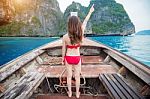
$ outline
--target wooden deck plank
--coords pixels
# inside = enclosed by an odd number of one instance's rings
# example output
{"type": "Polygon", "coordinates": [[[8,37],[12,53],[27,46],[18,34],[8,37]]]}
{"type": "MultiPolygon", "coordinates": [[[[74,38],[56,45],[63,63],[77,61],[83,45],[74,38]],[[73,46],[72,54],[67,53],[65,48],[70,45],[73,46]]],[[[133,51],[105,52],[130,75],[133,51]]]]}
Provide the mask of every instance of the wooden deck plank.
{"type": "Polygon", "coordinates": [[[0,86],[0,92],[4,92],[5,90],[5,89],[1,84],[0,86]]]}
{"type": "Polygon", "coordinates": [[[100,74],[99,78],[108,92],[111,97],[111,98],[116,99],[118,99],[120,97],[122,99],[144,99],[140,96],[139,95],[139,94],[135,92],[135,91],[130,88],[130,86],[129,86],[120,78],[118,74],[100,74]]]}
{"type": "Polygon", "coordinates": [[[110,78],[112,78],[117,87],[121,90],[124,95],[129,99],[132,99],[132,95],[131,97],[130,95],[124,88],[124,86],[121,86],[121,85],[117,79],[113,76],[109,74],[108,74],[110,78]]]}
{"type": "Polygon", "coordinates": [[[125,96],[115,83],[117,82],[114,83],[114,81],[113,83],[114,79],[110,77],[106,74],[103,75],[106,77],[107,81],[109,81],[109,82],[113,87],[117,93],[122,99],[126,99],[126,97],[125,96]]]}
{"type": "Polygon", "coordinates": [[[136,91],[134,91],[124,82],[123,81],[119,76],[116,75],[118,74],[114,74],[112,75],[116,78],[114,79],[117,79],[120,83],[126,90],[134,99],[140,99],[142,97],[140,96],[136,93],[134,92],[136,91]]]}
{"type": "Polygon", "coordinates": [[[40,54],[44,52],[45,51],[32,51],[34,52],[30,52],[30,54],[26,54],[19,57],[21,58],[16,58],[18,59],[14,60],[14,63],[12,60],[12,63],[8,64],[8,65],[3,67],[3,68],[0,69],[0,82],[4,80],[5,79],[18,70],[24,66],[26,65],[24,64],[26,64],[32,60],[40,54]]]}
{"type": "MultiPolygon", "coordinates": [[[[101,56],[81,56],[82,62],[82,64],[99,64],[103,63],[103,59],[104,60],[101,56]]],[[[42,58],[39,57],[36,58],[36,60],[39,64],[46,65],[51,65],[56,64],[57,65],[62,64],[62,57],[51,57],[47,56],[45,60],[47,61],[43,61],[43,63],[40,62],[40,60],[42,58]],[[37,58],[41,58],[39,59],[37,58]]]]}
{"type": "MultiPolygon", "coordinates": [[[[89,78],[93,78],[98,77],[100,73],[115,73],[117,72],[115,68],[113,66],[109,65],[82,65],[81,70],[83,78],[84,77],[89,78]]],[[[65,68],[65,66],[64,66],[58,65],[60,66],[41,66],[37,68],[38,71],[45,74],[47,77],[55,77],[53,78],[57,77],[56,78],[60,76],[60,75],[63,71],[65,68]]],[[[66,77],[66,73],[65,72],[64,77],[66,77]]]]}
{"type": "Polygon", "coordinates": [[[3,93],[0,97],[0,98],[4,99],[2,98],[7,99],[15,99],[13,98],[18,99],[26,99],[30,97],[35,89],[36,89],[43,80],[45,78],[44,75],[44,74],[36,72],[30,72],[26,74],[15,84],[17,85],[12,86],[3,93]]]}
{"type": "Polygon", "coordinates": [[[119,95],[117,94],[115,88],[114,90],[113,85],[112,87],[109,81],[108,81],[106,77],[102,74],[102,75],[99,76],[99,80],[100,79],[107,90],[110,96],[114,98],[114,99],[117,98],[115,99],[120,99],[119,95]],[[109,90],[109,88],[110,88],[110,89],[109,90]]]}
{"type": "Polygon", "coordinates": [[[36,76],[31,79],[28,79],[27,82],[30,82],[30,84],[28,85],[28,87],[25,89],[24,92],[23,92],[17,97],[18,99],[22,99],[24,97],[24,99],[26,99],[26,97],[30,97],[35,89],[36,90],[36,89],[40,84],[43,80],[45,78],[43,74],[36,74],[36,76]],[[31,83],[32,82],[32,83],[31,83]]]}
{"type": "Polygon", "coordinates": [[[82,64],[95,64],[102,63],[104,59],[100,56],[81,56],[82,58],[82,64]]]}
{"type": "MultiPolygon", "coordinates": [[[[40,95],[36,97],[36,99],[78,99],[74,96],[73,96],[70,98],[67,96],[65,96],[61,95],[63,96],[59,95],[40,95]]],[[[102,96],[88,96],[82,95],[81,94],[80,99],[110,99],[108,97],[104,95],[102,96]]]]}
{"type": "Polygon", "coordinates": [[[111,49],[107,50],[109,49],[103,51],[105,52],[119,62],[123,65],[133,73],[148,84],[149,86],[150,84],[150,68],[147,66],[143,65],[139,62],[134,59],[131,58],[126,55],[123,54],[118,52],[118,51],[111,49]]]}

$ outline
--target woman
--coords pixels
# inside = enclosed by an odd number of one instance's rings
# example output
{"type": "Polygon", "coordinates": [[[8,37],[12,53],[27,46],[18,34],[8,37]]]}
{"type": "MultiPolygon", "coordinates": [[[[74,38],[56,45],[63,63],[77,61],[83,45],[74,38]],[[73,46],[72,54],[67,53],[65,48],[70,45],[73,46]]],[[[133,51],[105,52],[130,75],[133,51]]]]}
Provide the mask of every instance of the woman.
{"type": "Polygon", "coordinates": [[[79,18],[75,16],[70,16],[68,22],[68,33],[64,35],[62,40],[63,44],[62,49],[62,56],[63,62],[61,63],[66,65],[67,73],[67,80],[68,92],[68,96],[71,97],[72,95],[71,86],[72,72],[72,68],[74,68],[74,72],[76,83],[76,97],[79,98],[80,94],[79,89],[80,85],[80,81],[81,65],[81,60],[80,53],[79,49],[83,39],[83,36],[86,25],[91,15],[94,10],[94,5],[91,6],[93,7],[91,7],[89,12],[84,21],[83,24],[81,23],[79,18]]]}

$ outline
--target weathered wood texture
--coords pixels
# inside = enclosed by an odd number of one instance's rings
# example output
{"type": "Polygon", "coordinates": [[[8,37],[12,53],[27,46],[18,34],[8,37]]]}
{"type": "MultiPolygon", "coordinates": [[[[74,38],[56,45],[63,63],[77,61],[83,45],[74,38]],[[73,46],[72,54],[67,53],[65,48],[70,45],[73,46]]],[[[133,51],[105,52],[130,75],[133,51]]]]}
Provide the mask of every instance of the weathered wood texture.
{"type": "MultiPolygon", "coordinates": [[[[61,65],[62,63],[62,57],[51,57],[47,56],[44,58],[43,59],[38,56],[36,59],[36,62],[37,60],[38,64],[43,65],[53,65],[51,66],[56,65],[61,65]]],[[[81,56],[82,62],[82,64],[103,64],[103,60],[105,60],[100,56],[81,56]]]]}
{"type": "MultiPolygon", "coordinates": [[[[55,41],[54,41],[44,45],[40,47],[25,54],[11,61],[6,64],[4,64],[0,70],[0,82],[7,78],[8,77],[16,71],[23,67],[23,66],[39,55],[45,52],[45,51],[41,49],[50,48],[60,47],[61,49],[62,43],[62,39],[60,39],[55,41]]],[[[84,46],[98,47],[101,48],[99,47],[104,47],[104,46],[91,40],[85,38],[82,44],[84,46]]],[[[94,52],[99,53],[100,53],[98,49],[97,51],[94,52]]],[[[88,50],[86,51],[84,51],[88,53],[90,51],[88,50]]],[[[60,53],[62,52],[60,51],[59,51],[60,53]]],[[[57,54],[56,52],[55,54],[57,54]]]]}
{"type": "MultiPolygon", "coordinates": [[[[100,55],[101,51],[101,48],[93,45],[88,46],[82,45],[84,46],[81,46],[80,50],[80,54],[83,55],[100,55]]],[[[61,56],[62,54],[62,47],[60,46],[56,47],[54,47],[52,48],[46,49],[47,54],[50,56],[61,56]]]]}
{"type": "Polygon", "coordinates": [[[5,89],[1,84],[0,86],[0,92],[4,92],[5,90],[5,89]]]}
{"type": "MultiPolygon", "coordinates": [[[[53,95],[39,95],[39,97],[38,95],[36,99],[78,99],[74,96],[73,96],[70,98],[67,96],[53,95]]],[[[89,96],[81,95],[79,99],[110,99],[108,97],[104,95],[102,96],[89,96]]]]}
{"type": "MultiPolygon", "coordinates": [[[[82,45],[83,47],[86,46],[87,48],[87,46],[91,47],[89,46],[93,47],[92,46],[99,48],[98,47],[101,49],[105,49],[107,50],[103,50],[112,57],[123,65],[136,75],[145,82],[149,85],[150,85],[150,68],[149,68],[138,61],[116,50],[106,46],[104,44],[98,43],[89,39],[85,38],[83,41],[82,45]]],[[[59,41],[48,44],[46,45],[48,46],[45,46],[41,49],[47,49],[55,47],[61,47],[62,43],[62,39],[59,40],[59,41]]]]}
{"type": "Polygon", "coordinates": [[[100,74],[99,78],[108,92],[110,96],[114,99],[142,99],[142,96],[141,96],[132,89],[131,88],[130,86],[125,83],[126,82],[117,75],[119,74],[100,74]]]}
{"type": "MultiPolygon", "coordinates": [[[[99,76],[99,73],[116,73],[117,71],[115,68],[110,65],[82,65],[81,69],[82,75],[83,77],[90,78],[95,78],[99,76]]],[[[44,66],[40,66],[40,67],[36,69],[40,72],[43,73],[48,77],[53,77],[51,78],[56,77],[56,78],[60,77],[61,73],[63,72],[66,67],[64,66],[60,66],[61,65],[57,66],[46,66],[48,67],[44,66]]],[[[66,73],[62,76],[66,77],[66,73]]]]}
{"type": "Polygon", "coordinates": [[[5,79],[16,71],[21,68],[29,62],[31,61],[36,57],[44,52],[45,51],[36,51],[29,53],[29,54],[22,57],[23,58],[18,59],[13,62],[9,64],[7,64],[9,65],[5,67],[4,65],[4,68],[0,69],[0,82],[5,79]]]}
{"type": "Polygon", "coordinates": [[[20,79],[16,84],[16,85],[9,87],[0,97],[2,99],[15,99],[13,98],[18,99],[27,99],[31,96],[33,92],[40,84],[44,79],[44,77],[45,79],[44,74],[36,72],[30,72],[26,74],[22,77],[20,79]]]}
{"type": "MultiPolygon", "coordinates": [[[[81,54],[86,55],[96,55],[100,54],[101,48],[105,48],[105,46],[98,43],[94,41],[90,40],[86,38],[85,37],[82,43],[81,48],[80,50],[81,54]]],[[[47,50],[48,54],[52,56],[58,56],[62,54],[61,52],[62,44],[62,39],[60,39],[52,43],[50,43],[40,49],[42,49],[47,50]]]]}
{"type": "Polygon", "coordinates": [[[124,66],[127,68],[133,73],[148,84],[150,85],[150,69],[148,69],[148,67],[143,66],[143,65],[138,62],[137,62],[134,60],[123,54],[120,54],[119,52],[107,50],[104,50],[105,52],[119,62],[124,66]]]}
{"type": "Polygon", "coordinates": [[[99,56],[81,56],[82,62],[82,64],[98,64],[103,63],[103,59],[104,61],[103,57],[99,56]]]}

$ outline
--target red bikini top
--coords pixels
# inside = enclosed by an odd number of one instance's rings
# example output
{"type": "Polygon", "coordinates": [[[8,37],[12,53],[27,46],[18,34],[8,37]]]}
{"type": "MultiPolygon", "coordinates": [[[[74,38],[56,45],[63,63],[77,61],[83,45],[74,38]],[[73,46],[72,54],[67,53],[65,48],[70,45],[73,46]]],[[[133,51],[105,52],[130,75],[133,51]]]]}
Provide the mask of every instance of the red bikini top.
{"type": "Polygon", "coordinates": [[[71,49],[75,48],[76,50],[79,46],[80,48],[80,44],[76,45],[67,45],[66,47],[71,49]]]}

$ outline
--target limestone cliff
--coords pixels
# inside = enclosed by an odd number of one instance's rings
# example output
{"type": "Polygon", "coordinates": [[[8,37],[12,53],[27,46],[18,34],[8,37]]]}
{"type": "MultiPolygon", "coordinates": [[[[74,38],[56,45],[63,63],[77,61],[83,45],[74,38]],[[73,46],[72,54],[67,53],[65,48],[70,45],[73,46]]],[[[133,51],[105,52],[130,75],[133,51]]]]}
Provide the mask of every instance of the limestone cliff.
{"type": "Polygon", "coordinates": [[[60,23],[62,19],[63,14],[62,13],[60,10],[59,5],[57,1],[58,0],[24,0],[21,2],[13,2],[13,3],[15,10],[15,14],[14,18],[11,23],[5,26],[1,26],[0,29],[0,35],[3,36],[50,36],[57,35],[60,31],[59,32],[60,23]]]}
{"type": "Polygon", "coordinates": [[[89,33],[100,34],[119,34],[124,35],[131,34],[135,32],[135,28],[129,17],[121,4],[116,3],[115,0],[91,0],[90,3],[89,7],[85,7],[80,4],[81,3],[72,2],[72,4],[68,6],[64,14],[61,12],[57,0],[11,0],[11,6],[13,10],[13,17],[11,23],[10,23],[6,25],[0,26],[0,36],[54,36],[61,35],[65,33],[66,33],[67,29],[66,28],[67,19],[70,14],[70,12],[74,11],[78,12],[78,15],[80,18],[82,22],[83,20],[87,14],[91,5],[95,3],[95,10],[90,19],[87,25],[86,33],[89,34],[89,33]]]}
{"type": "Polygon", "coordinates": [[[119,34],[124,35],[131,34],[135,32],[135,28],[129,17],[121,4],[116,3],[115,0],[91,0],[89,7],[85,7],[78,3],[74,2],[67,8],[64,14],[64,18],[67,19],[68,16],[71,11],[75,11],[78,12],[80,19],[81,17],[82,22],[83,20],[87,14],[88,11],[90,6],[93,4],[96,6],[94,6],[95,10],[91,17],[87,26],[88,33],[103,34],[119,34]]]}

